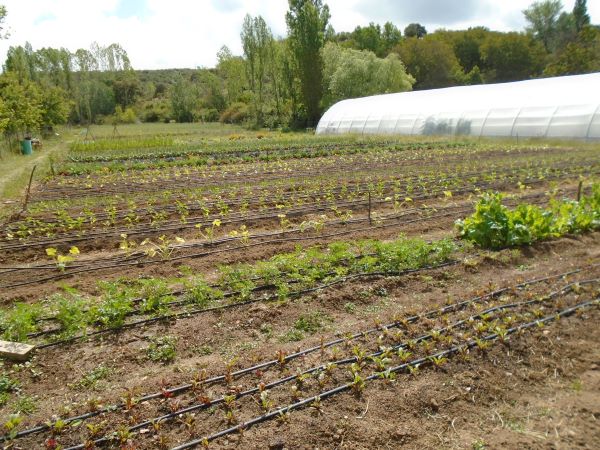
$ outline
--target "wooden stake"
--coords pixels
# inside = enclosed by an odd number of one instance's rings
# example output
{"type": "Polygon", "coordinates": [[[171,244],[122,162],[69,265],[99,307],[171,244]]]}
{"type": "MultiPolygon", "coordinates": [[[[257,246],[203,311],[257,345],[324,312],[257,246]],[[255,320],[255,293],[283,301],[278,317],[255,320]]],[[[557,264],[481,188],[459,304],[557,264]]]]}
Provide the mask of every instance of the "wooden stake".
{"type": "Polygon", "coordinates": [[[582,192],[583,181],[579,181],[577,196],[577,201],[579,202],[581,200],[582,192]]]}
{"type": "Polygon", "coordinates": [[[30,191],[33,178],[37,165],[34,165],[34,166],[31,173],[27,190],[25,200],[23,206],[23,212],[26,211],[30,195],[30,191]]]}

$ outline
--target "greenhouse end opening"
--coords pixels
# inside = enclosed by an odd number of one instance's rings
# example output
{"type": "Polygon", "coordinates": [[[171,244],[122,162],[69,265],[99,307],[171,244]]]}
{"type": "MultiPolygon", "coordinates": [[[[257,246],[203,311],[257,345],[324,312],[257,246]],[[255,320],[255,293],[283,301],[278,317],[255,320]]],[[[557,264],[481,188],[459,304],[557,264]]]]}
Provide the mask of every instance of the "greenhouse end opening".
{"type": "Polygon", "coordinates": [[[559,77],[498,84],[453,87],[449,88],[381,95],[340,101],[327,110],[318,124],[316,134],[346,134],[453,135],[466,136],[585,139],[600,139],[600,72],[591,74],[559,77]]]}

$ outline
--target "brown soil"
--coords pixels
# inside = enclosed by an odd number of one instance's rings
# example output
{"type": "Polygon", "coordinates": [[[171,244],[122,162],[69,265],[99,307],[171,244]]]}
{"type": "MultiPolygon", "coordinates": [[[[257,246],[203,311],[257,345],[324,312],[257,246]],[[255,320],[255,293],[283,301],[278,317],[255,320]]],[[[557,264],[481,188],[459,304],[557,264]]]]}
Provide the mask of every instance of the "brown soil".
{"type": "MultiPolygon", "coordinates": [[[[348,225],[340,224],[327,226],[321,234],[313,232],[294,233],[251,239],[248,247],[237,242],[206,248],[193,248],[181,250],[174,254],[176,260],[162,261],[158,258],[137,257],[129,260],[151,261],[147,264],[131,263],[127,265],[85,272],[86,261],[91,265],[119,263],[115,258],[126,258],[123,252],[106,246],[106,241],[96,241],[98,251],[87,253],[74,262],[73,266],[83,264],[82,271],[75,267],[69,268],[63,273],[58,272],[51,261],[45,261],[50,270],[29,270],[0,274],[0,279],[3,285],[21,282],[36,282],[31,285],[13,287],[0,294],[0,303],[9,304],[16,300],[30,302],[62,290],[65,285],[75,288],[84,293],[92,294],[96,292],[96,280],[110,281],[122,277],[136,278],[145,276],[160,277],[180,276],[180,266],[186,266],[195,272],[211,271],[220,264],[251,262],[268,258],[278,253],[293,251],[297,245],[309,246],[324,245],[338,240],[377,239],[395,239],[400,233],[410,236],[426,236],[429,240],[453,235],[454,221],[467,215],[472,207],[472,199],[464,196],[451,199],[433,199],[425,203],[419,202],[415,206],[428,205],[435,217],[417,214],[368,226],[366,211],[356,211],[354,217],[363,221],[348,225]],[[51,279],[42,282],[47,276],[51,279]],[[445,208],[450,208],[446,214],[445,208]]],[[[272,233],[280,226],[275,222],[247,224],[252,233],[272,233]]],[[[526,196],[541,196],[527,201],[542,203],[548,201],[545,196],[546,186],[527,191],[526,196]]],[[[565,182],[560,185],[562,192],[574,195],[578,186],[571,182],[565,182]]],[[[20,260],[30,257],[37,258],[39,250],[24,251],[20,260]]],[[[396,214],[391,208],[379,208],[376,213],[383,216],[396,214]]],[[[194,243],[193,235],[181,234],[189,245],[194,243]]],[[[231,230],[225,226],[220,232],[225,234],[231,230]]]]}
{"type": "MultiPolygon", "coordinates": [[[[565,308],[600,297],[600,231],[498,252],[464,250],[457,264],[402,276],[358,278],[299,297],[242,306],[134,327],[38,350],[25,364],[2,363],[2,387],[9,378],[19,383],[0,398],[0,425],[5,433],[11,413],[22,412],[18,431],[97,410],[104,411],[84,420],[18,438],[9,444],[11,448],[28,449],[66,447],[113,434],[121,437],[102,444],[104,448],[150,449],[167,448],[223,430],[272,410],[350,382],[350,369],[365,377],[380,372],[376,360],[364,356],[403,342],[412,350],[409,360],[427,356],[478,337],[556,314],[565,308]],[[403,319],[534,279],[574,271],[521,289],[513,289],[453,311],[429,315],[406,323],[403,319]],[[194,412],[158,422],[142,424],[133,434],[124,433],[128,427],[192,406],[194,412]],[[172,344],[172,358],[156,360],[155,344],[166,337],[172,344]],[[266,389],[268,404],[261,407],[259,392],[243,393],[253,389],[266,389]],[[326,366],[306,379],[298,380],[298,372],[326,366]],[[482,310],[500,305],[506,308],[478,317],[482,310]],[[265,366],[242,374],[230,374],[265,362],[265,366]],[[433,330],[444,330],[435,338],[419,340],[433,330]],[[554,299],[546,296],[576,282],[554,299]],[[225,377],[225,381],[204,382],[206,377],[225,377]],[[313,347],[304,356],[288,356],[313,347]],[[147,394],[158,394],[155,398],[137,401],[147,394]],[[175,394],[168,389],[188,385],[175,394]],[[467,319],[460,327],[448,325],[467,319]],[[222,402],[208,407],[207,401],[222,402]],[[326,364],[337,360],[339,367],[326,364]]],[[[347,391],[244,430],[211,441],[210,448],[328,449],[421,448],[591,448],[600,448],[600,309],[597,304],[568,317],[493,341],[487,351],[482,340],[468,352],[453,355],[438,368],[427,362],[414,374],[399,372],[395,380],[374,379],[354,392],[347,391]]],[[[41,272],[0,272],[0,287],[31,278],[37,283],[0,292],[0,302],[7,306],[18,300],[34,303],[69,286],[91,296],[97,293],[97,282],[122,278],[183,276],[185,266],[211,280],[219,264],[254,262],[302,245],[319,245],[338,240],[391,239],[402,233],[431,240],[452,235],[452,223],[473,204],[469,193],[454,190],[452,198],[415,199],[413,206],[426,205],[440,209],[452,204],[462,207],[448,215],[384,227],[366,227],[366,209],[354,211],[361,223],[327,226],[324,232],[340,235],[272,242],[246,246],[223,245],[224,252],[193,257],[206,249],[188,248],[175,255],[185,258],[78,273],[68,269],[62,278],[40,282],[41,272]]],[[[181,178],[180,167],[145,173],[158,178],[154,187],[145,177],[94,173],[92,187],[86,188],[86,177],[59,178],[36,191],[37,199],[60,197],[64,191],[84,195],[124,194],[130,189],[151,190],[217,183],[247,183],[260,166],[266,171],[255,179],[278,179],[291,175],[327,176],[330,169],[345,170],[335,156],[311,160],[264,164],[235,164],[199,169],[181,178]]],[[[596,168],[596,155],[586,151],[571,154],[561,149],[526,149],[516,150],[490,149],[476,154],[504,164],[502,170],[519,170],[520,163],[581,164],[586,155],[596,168]],[[552,159],[535,161],[538,154],[552,159]],[[512,156],[523,159],[511,164],[512,156]]],[[[447,162],[463,163],[464,149],[444,153],[409,151],[390,158],[404,161],[419,174],[447,162]]],[[[78,261],[123,258],[115,240],[97,238],[80,246],[85,250],[78,261]]],[[[348,170],[375,168],[388,171],[386,158],[356,155],[344,160],[348,170]]],[[[0,264],[49,261],[35,249],[25,249],[16,257],[16,249],[0,258],[0,264]]],[[[246,224],[252,232],[273,231],[280,225],[271,218],[246,224]]],[[[565,175],[556,184],[572,197],[578,186],[565,175]]],[[[545,177],[525,192],[543,194],[553,186],[545,177]]],[[[498,185],[499,189],[516,191],[515,178],[498,185]]],[[[181,232],[188,243],[198,243],[192,233],[181,232]]],[[[465,161],[462,167],[480,169],[477,161],[465,161]]],[[[396,366],[402,357],[395,352],[390,357],[396,366]]],[[[224,224],[222,234],[233,230],[224,224]]]]}
{"type": "MultiPolygon", "coordinates": [[[[21,395],[35,398],[36,411],[26,417],[20,429],[45,422],[54,415],[65,417],[87,411],[89,399],[98,398],[103,405],[117,403],[130,391],[135,397],[187,382],[204,367],[209,375],[224,374],[226,363],[236,357],[235,370],[273,358],[278,351],[289,353],[352,332],[371,328],[376,318],[387,324],[391,317],[433,309],[448,300],[457,301],[525,280],[562,272],[600,261],[600,233],[540,244],[524,250],[480,254],[457,266],[407,276],[352,282],[295,300],[236,308],[220,314],[206,314],[172,322],[124,331],[104,338],[39,351],[27,367],[5,366],[5,371],[21,383],[21,395]],[[151,338],[168,334],[177,338],[175,362],[166,365],[149,361],[146,355],[151,338]],[[303,333],[299,342],[288,342],[287,337],[298,319],[317,312],[324,320],[317,333],[303,333]],[[82,386],[82,378],[100,366],[108,368],[108,374],[91,386],[82,386]]],[[[345,393],[323,402],[322,413],[310,408],[290,413],[290,423],[269,422],[212,443],[211,448],[470,448],[483,443],[489,448],[594,448],[600,439],[598,422],[600,386],[598,370],[600,331],[596,325],[600,315],[596,309],[550,325],[546,329],[512,337],[508,344],[495,344],[487,354],[474,354],[468,363],[452,360],[440,371],[425,369],[415,377],[400,376],[391,385],[378,380],[368,384],[360,397],[345,393]]],[[[166,413],[176,399],[163,399],[138,405],[130,414],[112,413],[88,421],[92,423],[106,422],[106,433],[124,424],[166,413]]],[[[549,292],[570,282],[600,277],[600,268],[591,268],[563,280],[557,280],[550,285],[532,289],[532,294],[549,292]]],[[[191,438],[184,425],[164,425],[164,437],[171,446],[191,438]]],[[[227,427],[220,408],[214,416],[198,413],[198,420],[212,432],[227,427]]],[[[84,426],[57,436],[59,442],[72,445],[86,438],[84,426]]],[[[131,437],[132,448],[158,448],[156,439],[144,434],[131,437]]],[[[23,448],[40,448],[48,435],[43,433],[16,441],[23,448]]],[[[295,362],[288,370],[313,364],[321,358],[318,354],[295,362]]],[[[14,408],[19,395],[13,394],[1,412],[3,421],[14,408]]],[[[264,381],[282,376],[275,370],[266,371],[264,381]]],[[[250,408],[256,400],[240,401],[241,408],[250,408]]],[[[258,381],[240,379],[239,383],[254,387],[258,381]]],[[[220,395],[218,387],[208,389],[211,397],[220,395]]],[[[198,400],[184,395],[183,405],[198,400]]],[[[261,414],[255,403],[253,416],[261,414]]]]}

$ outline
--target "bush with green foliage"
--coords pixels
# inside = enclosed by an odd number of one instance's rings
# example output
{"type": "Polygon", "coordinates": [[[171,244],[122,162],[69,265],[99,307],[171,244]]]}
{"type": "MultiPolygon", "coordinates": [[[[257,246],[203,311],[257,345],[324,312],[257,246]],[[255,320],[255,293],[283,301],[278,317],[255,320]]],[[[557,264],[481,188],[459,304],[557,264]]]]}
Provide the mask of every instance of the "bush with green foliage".
{"type": "Polygon", "coordinates": [[[249,116],[249,106],[245,103],[240,102],[236,102],[231,105],[221,113],[219,120],[222,123],[239,124],[245,121],[249,116]]]}

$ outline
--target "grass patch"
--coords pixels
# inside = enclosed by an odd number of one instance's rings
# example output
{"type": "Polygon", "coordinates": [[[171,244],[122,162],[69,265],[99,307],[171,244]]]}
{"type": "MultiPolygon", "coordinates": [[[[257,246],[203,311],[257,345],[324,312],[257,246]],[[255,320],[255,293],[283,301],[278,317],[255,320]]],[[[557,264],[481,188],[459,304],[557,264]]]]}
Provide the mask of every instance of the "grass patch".
{"type": "Polygon", "coordinates": [[[176,356],[176,351],[175,346],[176,342],[176,338],[172,336],[164,336],[162,337],[152,338],[149,346],[146,350],[147,357],[152,361],[167,364],[173,361],[176,356]]]}
{"type": "Polygon", "coordinates": [[[294,322],[293,327],[280,337],[281,342],[294,342],[301,341],[307,335],[312,335],[325,327],[325,325],[334,321],[329,315],[319,311],[315,312],[307,315],[302,315],[294,322]]]}
{"type": "Polygon", "coordinates": [[[105,379],[111,374],[111,369],[103,365],[100,365],[92,370],[86,374],[76,383],[73,386],[77,388],[88,389],[92,389],[96,387],[97,383],[101,380],[105,379]]]}
{"type": "Polygon", "coordinates": [[[12,407],[13,414],[23,414],[27,415],[31,414],[37,410],[36,398],[35,397],[23,395],[19,397],[14,403],[12,407]]]}

